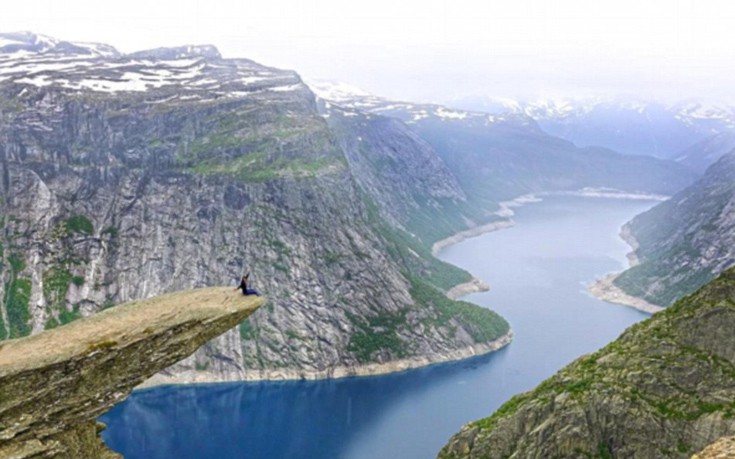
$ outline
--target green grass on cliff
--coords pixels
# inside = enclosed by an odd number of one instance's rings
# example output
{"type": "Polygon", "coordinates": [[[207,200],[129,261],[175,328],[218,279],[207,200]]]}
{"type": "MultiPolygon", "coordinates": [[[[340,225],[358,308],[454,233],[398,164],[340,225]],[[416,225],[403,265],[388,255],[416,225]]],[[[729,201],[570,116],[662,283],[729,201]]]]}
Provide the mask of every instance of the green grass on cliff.
{"type": "Polygon", "coordinates": [[[367,222],[384,241],[389,255],[412,275],[422,278],[441,290],[446,291],[459,284],[468,282],[473,278],[467,271],[438,259],[432,255],[430,247],[420,239],[407,232],[390,226],[382,218],[377,204],[367,195],[363,193],[363,199],[366,204],[367,216],[367,222]]]}
{"type": "Polygon", "coordinates": [[[359,362],[367,363],[373,361],[373,357],[376,352],[389,352],[393,358],[404,358],[407,354],[406,344],[401,340],[398,334],[399,330],[407,326],[407,319],[404,311],[395,313],[383,313],[377,316],[371,316],[361,319],[351,314],[347,314],[350,320],[357,330],[351,336],[347,348],[350,352],[354,353],[359,362]]]}
{"type": "Polygon", "coordinates": [[[73,215],[65,221],[66,230],[68,234],[75,234],[91,235],[94,231],[94,227],[92,223],[89,218],[83,215],[73,215]]]}
{"type": "Polygon", "coordinates": [[[428,246],[439,240],[449,237],[457,233],[468,229],[466,220],[469,218],[477,222],[490,223],[498,217],[493,216],[482,210],[481,206],[439,198],[433,200],[438,204],[427,202],[419,202],[420,206],[410,212],[407,227],[411,232],[415,234],[428,246]]]}
{"type": "Polygon", "coordinates": [[[206,133],[178,146],[175,163],[183,170],[190,173],[209,176],[225,176],[246,182],[262,182],[282,178],[307,178],[346,168],[345,159],[339,154],[335,143],[324,121],[318,117],[293,117],[266,110],[256,116],[250,113],[217,113],[203,121],[207,126],[206,133]]]}
{"type": "Polygon", "coordinates": [[[342,168],[343,164],[335,158],[325,156],[309,161],[299,158],[290,159],[281,158],[273,160],[268,158],[266,154],[261,152],[253,152],[228,161],[222,158],[206,160],[186,169],[190,172],[200,175],[218,175],[225,176],[246,182],[263,182],[283,177],[304,178],[312,177],[331,169],[337,170],[342,168]]]}
{"type": "MultiPolygon", "coordinates": [[[[417,315],[427,315],[422,321],[423,325],[447,330],[450,336],[454,336],[458,327],[464,328],[477,343],[489,342],[500,337],[509,331],[509,325],[503,318],[494,312],[473,304],[449,299],[440,291],[429,283],[409,274],[405,274],[411,283],[410,292],[414,301],[417,315]]],[[[409,308],[395,313],[383,313],[377,316],[361,318],[348,314],[351,323],[355,326],[356,330],[350,338],[348,350],[354,353],[360,363],[373,361],[375,352],[389,352],[393,358],[403,358],[411,353],[399,336],[399,332],[410,325],[408,316],[413,310],[409,308]]]]}
{"type": "Polygon", "coordinates": [[[406,275],[411,284],[410,293],[417,306],[421,308],[427,308],[431,307],[437,312],[432,318],[426,319],[427,324],[443,327],[447,327],[454,331],[456,326],[462,326],[472,337],[478,343],[488,342],[498,338],[507,333],[510,328],[506,320],[493,311],[468,302],[451,300],[429,283],[413,275],[406,275]]]}
{"type": "Polygon", "coordinates": [[[16,338],[27,336],[31,331],[29,323],[30,319],[29,307],[31,287],[31,283],[30,279],[19,276],[25,267],[24,259],[16,254],[11,254],[8,258],[9,266],[8,279],[5,284],[5,295],[3,299],[7,315],[7,324],[0,324],[0,339],[16,338]],[[9,333],[5,332],[7,327],[9,333]]]}

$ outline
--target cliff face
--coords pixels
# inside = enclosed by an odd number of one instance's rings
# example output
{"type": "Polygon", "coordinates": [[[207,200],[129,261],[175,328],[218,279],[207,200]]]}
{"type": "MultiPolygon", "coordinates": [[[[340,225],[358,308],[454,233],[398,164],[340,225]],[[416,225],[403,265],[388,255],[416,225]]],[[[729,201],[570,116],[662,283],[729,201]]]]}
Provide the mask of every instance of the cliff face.
{"type": "Polygon", "coordinates": [[[530,392],[515,396],[490,417],[467,425],[453,437],[439,454],[440,458],[512,458],[545,457],[584,458],[592,457],[617,458],[688,457],[720,437],[735,433],[735,340],[732,331],[735,326],[735,269],[731,269],[694,294],[684,298],[671,307],[628,329],[620,338],[596,353],[580,358],[530,392]]]}
{"type": "Polygon", "coordinates": [[[243,321],[264,302],[259,296],[244,296],[226,287],[185,291],[121,305],[60,328],[29,337],[3,342],[0,346],[0,457],[25,458],[50,457],[68,459],[91,459],[120,457],[107,449],[98,434],[104,426],[96,424],[95,419],[128,395],[133,388],[155,373],[193,353],[199,346],[243,321]]]}
{"type": "Polygon", "coordinates": [[[378,203],[385,218],[396,225],[422,237],[426,244],[466,228],[467,219],[475,213],[479,219],[487,219],[486,215],[468,205],[466,195],[455,177],[433,148],[402,122],[396,119],[342,108],[329,102],[321,101],[322,109],[329,124],[333,129],[359,186],[378,203]]]}
{"type": "Polygon", "coordinates": [[[669,200],[638,216],[628,223],[624,229],[634,239],[637,246],[635,254],[640,264],[622,273],[615,279],[614,283],[628,293],[659,305],[667,306],[677,299],[695,290],[735,263],[735,152],[731,152],[712,165],[701,179],[669,200]]]}
{"type": "MultiPolygon", "coordinates": [[[[422,243],[389,220],[390,210],[357,181],[338,139],[318,110],[314,96],[295,73],[269,68],[244,59],[222,59],[211,46],[162,49],[130,55],[69,52],[70,47],[48,42],[46,49],[0,54],[0,214],[3,220],[0,296],[0,338],[17,338],[84,317],[117,303],[183,289],[234,283],[249,268],[256,288],[268,294],[270,302],[256,318],[220,337],[165,374],[178,381],[330,376],[337,368],[343,375],[362,365],[415,358],[422,362],[446,359],[449,354],[501,337],[509,328],[503,320],[487,310],[444,300],[436,286],[446,289],[470,276],[435,261],[421,251],[422,243]]],[[[436,168],[436,177],[420,192],[462,199],[455,183],[436,168]]],[[[432,152],[419,149],[401,165],[408,168],[432,152]]]]}

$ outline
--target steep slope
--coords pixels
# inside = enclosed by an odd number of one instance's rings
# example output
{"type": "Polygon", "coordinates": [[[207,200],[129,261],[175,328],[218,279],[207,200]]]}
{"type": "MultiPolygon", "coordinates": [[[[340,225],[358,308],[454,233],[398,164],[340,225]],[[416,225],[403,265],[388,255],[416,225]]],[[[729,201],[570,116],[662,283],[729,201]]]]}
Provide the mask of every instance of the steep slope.
{"type": "Polygon", "coordinates": [[[439,458],[519,458],[538,457],[591,458],[687,458],[718,438],[735,432],[735,338],[731,332],[735,326],[735,269],[731,269],[693,295],[684,298],[671,307],[628,329],[620,338],[596,353],[580,358],[530,392],[515,396],[490,417],[467,425],[453,437],[439,454],[439,458]]]}
{"type": "Polygon", "coordinates": [[[721,157],[735,149],[735,132],[722,132],[709,137],[685,150],[680,153],[676,159],[679,162],[702,174],[721,157]]]}
{"type": "Polygon", "coordinates": [[[349,110],[327,102],[322,102],[328,122],[336,134],[360,186],[379,203],[386,218],[416,235],[427,245],[441,238],[465,229],[470,221],[486,221],[490,214],[470,204],[460,184],[436,151],[405,124],[395,118],[349,110]]]}
{"type": "MultiPolygon", "coordinates": [[[[0,177],[3,186],[0,213],[3,219],[0,338],[12,338],[42,331],[121,302],[172,291],[233,282],[249,268],[256,288],[268,294],[270,302],[255,318],[207,345],[167,374],[176,381],[328,376],[352,374],[368,364],[423,364],[491,348],[490,342],[507,334],[508,324],[492,312],[468,304],[447,301],[436,287],[448,267],[428,262],[422,254],[394,248],[412,237],[385,219],[378,198],[369,196],[369,187],[361,188],[334,133],[317,109],[315,97],[294,72],[269,68],[245,59],[223,59],[212,46],[194,46],[146,51],[126,56],[57,51],[55,40],[13,36],[14,45],[0,48],[0,177]],[[20,37],[32,48],[39,42],[50,43],[38,49],[19,49],[20,37]]],[[[447,181],[442,193],[460,193],[447,181]]],[[[451,278],[464,280],[467,274],[455,269],[451,278]]]]}
{"type": "Polygon", "coordinates": [[[139,384],[156,372],[189,355],[205,342],[237,325],[263,304],[264,299],[254,296],[243,296],[225,287],[180,292],[118,306],[92,317],[38,335],[0,343],[0,457],[19,459],[45,457],[78,459],[121,458],[107,449],[98,434],[104,428],[94,420],[123,399],[139,384]]]}
{"type": "Polygon", "coordinates": [[[636,247],[635,254],[639,264],[624,272],[615,279],[614,283],[628,293],[659,305],[667,306],[678,298],[695,290],[735,263],[735,151],[713,164],[699,181],[668,200],[635,218],[625,226],[624,230],[632,239],[636,247]]]}

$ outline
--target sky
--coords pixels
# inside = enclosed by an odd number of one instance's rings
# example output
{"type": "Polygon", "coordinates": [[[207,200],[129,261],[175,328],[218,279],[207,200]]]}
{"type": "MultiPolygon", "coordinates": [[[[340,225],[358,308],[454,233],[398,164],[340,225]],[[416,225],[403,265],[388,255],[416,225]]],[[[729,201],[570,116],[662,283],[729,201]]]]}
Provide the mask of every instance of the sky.
{"type": "Polygon", "coordinates": [[[189,44],[214,44],[225,57],[246,57],[271,66],[297,70],[306,79],[323,79],[347,82],[379,95],[406,100],[444,102],[478,96],[518,98],[623,95],[670,100],[697,98],[712,102],[735,103],[735,92],[730,89],[735,72],[735,1],[727,0],[482,0],[365,0],[281,0],[199,1],[125,0],[110,2],[95,0],[24,0],[4,3],[0,9],[0,32],[28,30],[67,40],[109,43],[125,53],[155,47],[189,44]]]}

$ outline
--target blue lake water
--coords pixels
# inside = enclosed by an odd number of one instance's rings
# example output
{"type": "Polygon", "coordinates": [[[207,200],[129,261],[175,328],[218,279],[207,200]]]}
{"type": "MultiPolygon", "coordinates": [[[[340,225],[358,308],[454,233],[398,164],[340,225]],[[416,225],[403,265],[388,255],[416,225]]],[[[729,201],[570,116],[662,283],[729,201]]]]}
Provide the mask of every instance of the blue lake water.
{"type": "Polygon", "coordinates": [[[109,425],[103,436],[108,445],[129,459],[330,458],[378,458],[432,459],[450,436],[468,421],[487,416],[515,393],[528,390],[578,356],[594,351],[619,335],[628,326],[648,316],[635,310],[597,300],[585,293],[585,285],[605,273],[623,268],[628,247],[617,237],[620,226],[635,215],[651,207],[654,202],[598,198],[554,197],[516,209],[516,227],[470,239],[446,249],[440,257],[464,268],[491,285],[491,290],[464,298],[497,311],[509,320],[516,336],[512,344],[502,350],[479,358],[384,376],[313,382],[304,381],[220,384],[158,388],[136,392],[100,419],[109,425]]]}

